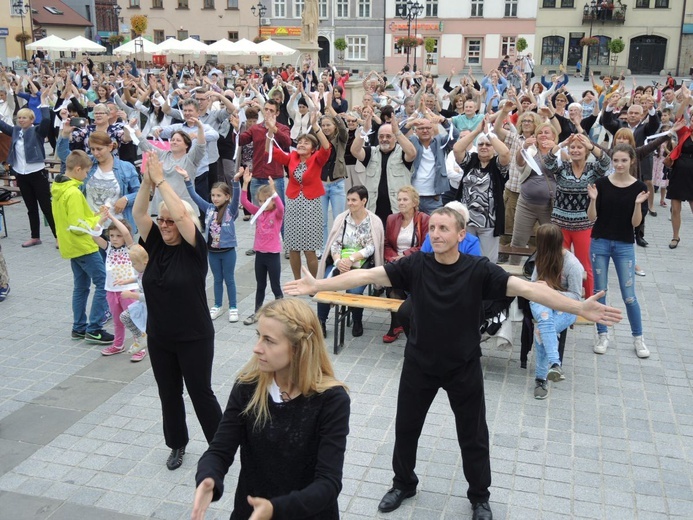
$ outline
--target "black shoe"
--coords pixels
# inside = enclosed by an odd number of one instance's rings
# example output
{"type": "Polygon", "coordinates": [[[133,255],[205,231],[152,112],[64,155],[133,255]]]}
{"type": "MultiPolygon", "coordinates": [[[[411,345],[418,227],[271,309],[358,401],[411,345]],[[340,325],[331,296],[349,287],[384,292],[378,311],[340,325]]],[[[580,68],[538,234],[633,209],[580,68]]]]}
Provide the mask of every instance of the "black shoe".
{"type": "Polygon", "coordinates": [[[352,336],[355,337],[359,337],[363,335],[363,328],[362,321],[360,320],[354,320],[354,322],[352,328],[352,336]]]}
{"type": "Polygon", "coordinates": [[[86,332],[85,337],[87,343],[102,344],[106,345],[108,344],[112,344],[114,340],[114,336],[111,334],[103,330],[100,330],[93,333],[86,332]]]}
{"type": "Polygon", "coordinates": [[[504,264],[508,262],[509,260],[509,255],[507,254],[499,254],[498,257],[497,264],[504,264]]]}
{"type": "Polygon", "coordinates": [[[658,215],[656,211],[650,210],[648,213],[649,215],[653,217],[657,217],[658,215]]]}
{"type": "Polygon", "coordinates": [[[320,322],[321,328],[323,333],[323,337],[326,338],[327,338],[326,320],[319,320],[320,322]]]}
{"type": "Polygon", "coordinates": [[[635,240],[638,246],[642,247],[646,247],[648,246],[648,242],[643,238],[638,236],[636,236],[635,240]]]}
{"type": "Polygon", "coordinates": [[[254,249],[247,249],[245,253],[246,256],[252,256],[256,253],[254,249]]]}
{"type": "Polygon", "coordinates": [[[179,468],[182,464],[185,453],[185,447],[180,448],[171,450],[171,452],[167,460],[166,465],[169,470],[174,470],[179,468]]]}
{"type": "Polygon", "coordinates": [[[79,332],[81,331],[72,330],[71,333],[71,338],[74,340],[81,340],[85,339],[85,332],[83,331],[79,332]]]}
{"type": "Polygon", "coordinates": [[[390,512],[398,509],[403,501],[408,498],[415,496],[416,490],[407,491],[395,488],[391,488],[383,497],[378,506],[378,510],[381,512],[390,512]]]}
{"type": "Polygon", "coordinates": [[[493,518],[492,512],[490,506],[488,502],[484,502],[480,503],[472,504],[473,513],[472,520],[492,520],[493,518]]]}

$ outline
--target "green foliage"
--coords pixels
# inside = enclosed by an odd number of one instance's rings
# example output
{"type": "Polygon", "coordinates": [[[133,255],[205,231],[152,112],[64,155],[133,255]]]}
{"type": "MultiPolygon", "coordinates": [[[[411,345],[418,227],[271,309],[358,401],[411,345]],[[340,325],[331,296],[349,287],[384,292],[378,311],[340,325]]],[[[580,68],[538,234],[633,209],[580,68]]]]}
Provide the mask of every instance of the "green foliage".
{"type": "Polygon", "coordinates": [[[609,42],[608,47],[610,52],[614,54],[618,54],[622,52],[625,48],[625,45],[622,39],[613,39],[609,42]]]}
{"type": "Polygon", "coordinates": [[[348,46],[346,41],[345,38],[339,38],[334,41],[334,45],[335,49],[341,52],[345,51],[346,50],[348,46]]]}
{"type": "Polygon", "coordinates": [[[527,49],[528,45],[527,40],[523,37],[521,37],[517,39],[516,46],[517,51],[521,53],[525,50],[527,49]]]}
{"type": "Polygon", "coordinates": [[[424,41],[424,46],[427,53],[433,53],[435,50],[436,44],[436,40],[432,38],[426,38],[424,41]]]}

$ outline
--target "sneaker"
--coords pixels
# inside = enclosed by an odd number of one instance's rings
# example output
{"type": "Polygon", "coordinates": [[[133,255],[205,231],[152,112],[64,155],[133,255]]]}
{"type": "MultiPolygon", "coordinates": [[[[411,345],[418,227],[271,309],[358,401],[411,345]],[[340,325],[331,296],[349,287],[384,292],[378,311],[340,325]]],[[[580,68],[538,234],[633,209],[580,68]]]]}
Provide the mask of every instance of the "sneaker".
{"type": "Polygon", "coordinates": [[[117,354],[119,354],[125,351],[125,347],[123,346],[111,346],[101,350],[101,354],[104,356],[109,356],[117,354]]]}
{"type": "Polygon", "coordinates": [[[81,331],[72,330],[71,333],[71,338],[74,340],[81,340],[85,339],[85,332],[83,331],[79,332],[81,331]]]}
{"type": "Polygon", "coordinates": [[[146,350],[142,349],[133,354],[130,359],[131,362],[138,362],[145,358],[147,354],[146,350]]]}
{"type": "Polygon", "coordinates": [[[93,333],[86,332],[85,336],[85,340],[89,343],[102,344],[112,344],[114,340],[114,336],[111,334],[103,330],[100,330],[93,333]]]}
{"type": "Polygon", "coordinates": [[[112,312],[111,314],[110,310],[107,310],[102,319],[100,323],[101,328],[102,327],[106,325],[112,318],[112,312]]]}
{"type": "Polygon", "coordinates": [[[245,255],[248,256],[252,256],[256,253],[254,249],[249,249],[245,251],[245,255]]]}
{"type": "Polygon", "coordinates": [[[37,238],[33,238],[29,240],[23,243],[22,243],[21,247],[26,248],[38,245],[39,245],[43,242],[39,239],[37,238]]]}
{"type": "Polygon", "coordinates": [[[640,268],[636,268],[635,270],[635,274],[642,277],[646,276],[646,274],[644,270],[640,268]]]}
{"type": "Polygon", "coordinates": [[[650,356],[650,352],[646,346],[644,340],[642,336],[634,337],[634,344],[636,355],[640,358],[647,358],[650,356]]]}
{"type": "Polygon", "coordinates": [[[218,318],[222,313],[222,308],[220,307],[215,306],[210,309],[210,316],[212,320],[214,320],[218,318]]]}
{"type": "Polygon", "coordinates": [[[9,284],[3,287],[0,287],[0,302],[4,301],[9,293],[10,293],[10,288],[9,284]]]}
{"type": "Polygon", "coordinates": [[[140,343],[139,341],[135,340],[132,344],[128,350],[129,355],[130,354],[135,354],[139,352],[145,348],[145,347],[144,343],[140,343]]]}
{"type": "Polygon", "coordinates": [[[547,375],[547,379],[553,382],[557,382],[565,379],[565,377],[562,368],[558,363],[554,363],[549,370],[547,375]]]}
{"type": "Polygon", "coordinates": [[[599,333],[598,336],[597,341],[593,348],[594,353],[598,354],[602,354],[606,353],[609,344],[608,335],[605,333],[599,333]]]}
{"type": "Polygon", "coordinates": [[[252,314],[243,321],[243,324],[246,325],[252,325],[256,323],[257,323],[258,319],[257,320],[256,314],[252,314]]]}
{"type": "Polygon", "coordinates": [[[499,254],[498,257],[497,264],[506,264],[509,260],[509,255],[507,254],[499,254]]]}
{"type": "Polygon", "coordinates": [[[535,384],[534,395],[535,399],[541,400],[545,399],[548,395],[548,391],[547,382],[541,379],[536,379],[535,384]]]}
{"type": "Polygon", "coordinates": [[[230,323],[234,323],[239,321],[239,316],[238,311],[236,308],[232,308],[230,309],[229,310],[229,321],[230,323]]]}

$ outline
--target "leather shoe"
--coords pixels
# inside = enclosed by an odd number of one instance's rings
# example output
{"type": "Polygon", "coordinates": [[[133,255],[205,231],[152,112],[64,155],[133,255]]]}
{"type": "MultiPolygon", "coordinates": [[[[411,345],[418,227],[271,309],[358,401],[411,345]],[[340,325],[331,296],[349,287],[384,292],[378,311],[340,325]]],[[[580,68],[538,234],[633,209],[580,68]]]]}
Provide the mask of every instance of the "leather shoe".
{"type": "Polygon", "coordinates": [[[647,247],[648,245],[648,243],[644,238],[637,236],[635,240],[638,246],[643,247],[647,247]]]}
{"type": "Polygon", "coordinates": [[[363,328],[362,321],[360,320],[354,320],[354,322],[352,328],[352,336],[355,337],[359,337],[363,335],[363,328]]]}
{"type": "Polygon", "coordinates": [[[321,327],[324,339],[325,338],[327,338],[327,336],[326,321],[324,320],[319,320],[320,322],[321,327]]]}
{"type": "Polygon", "coordinates": [[[395,488],[391,488],[384,496],[378,506],[378,510],[381,512],[390,512],[395,510],[400,507],[401,503],[406,499],[415,496],[416,490],[407,491],[395,488]]]}
{"type": "Polygon", "coordinates": [[[185,453],[185,447],[176,449],[172,449],[170,454],[167,460],[166,465],[169,470],[174,470],[179,468],[182,464],[185,453]]]}
{"type": "Polygon", "coordinates": [[[492,520],[493,518],[492,512],[490,506],[488,502],[480,502],[472,505],[473,513],[472,520],[492,520]]]}

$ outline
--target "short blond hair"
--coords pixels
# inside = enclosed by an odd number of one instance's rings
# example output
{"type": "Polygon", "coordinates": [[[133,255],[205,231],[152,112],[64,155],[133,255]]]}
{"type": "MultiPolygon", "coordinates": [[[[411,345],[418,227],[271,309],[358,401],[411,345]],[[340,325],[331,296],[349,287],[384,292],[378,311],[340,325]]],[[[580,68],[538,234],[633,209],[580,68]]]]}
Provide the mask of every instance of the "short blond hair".
{"type": "Polygon", "coordinates": [[[87,170],[91,169],[93,162],[91,158],[84,151],[80,150],[73,150],[68,156],[65,162],[67,171],[74,171],[78,167],[87,170]]]}
{"type": "Polygon", "coordinates": [[[27,108],[21,108],[17,113],[17,117],[21,117],[21,116],[25,117],[29,117],[32,121],[35,120],[35,116],[36,117],[34,113],[31,109],[27,108]]]}
{"type": "Polygon", "coordinates": [[[414,204],[414,206],[417,210],[419,208],[420,200],[420,196],[417,190],[411,185],[407,185],[402,187],[398,191],[398,193],[403,192],[408,194],[414,204]]]}

